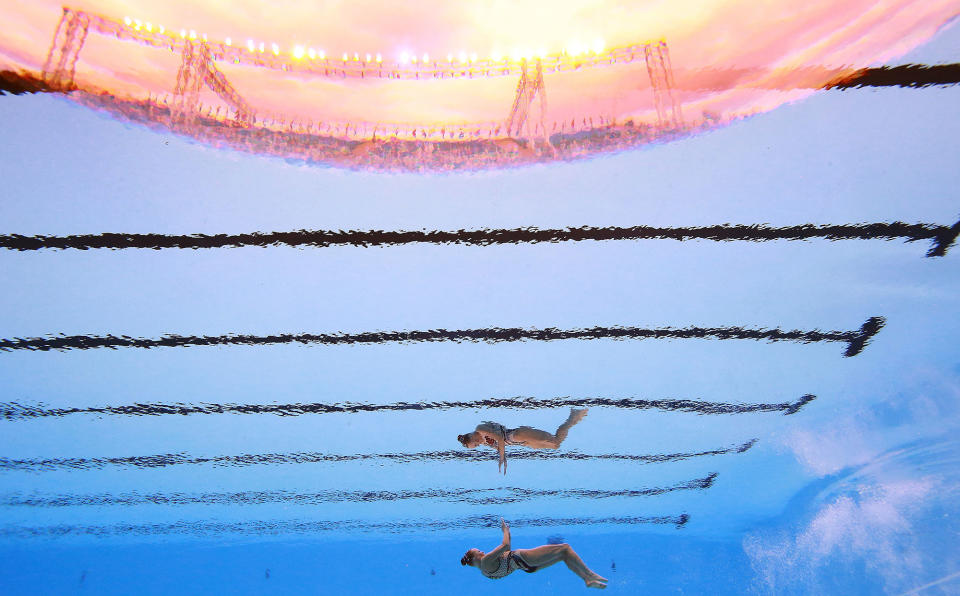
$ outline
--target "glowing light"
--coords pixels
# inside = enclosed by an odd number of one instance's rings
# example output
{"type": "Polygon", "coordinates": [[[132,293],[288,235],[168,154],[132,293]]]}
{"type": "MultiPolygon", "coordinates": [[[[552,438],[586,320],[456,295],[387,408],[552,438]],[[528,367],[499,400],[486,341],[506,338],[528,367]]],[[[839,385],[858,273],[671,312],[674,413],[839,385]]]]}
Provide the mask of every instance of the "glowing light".
{"type": "Polygon", "coordinates": [[[355,61],[359,61],[359,54],[355,52],[353,56],[353,60],[355,61]]]}
{"type": "Polygon", "coordinates": [[[404,51],[400,53],[399,61],[401,64],[405,64],[410,61],[409,60],[410,57],[408,52],[404,51]]]}
{"type": "Polygon", "coordinates": [[[206,33],[203,33],[201,37],[204,42],[208,41],[208,37],[206,33]]]}
{"type": "Polygon", "coordinates": [[[265,51],[265,42],[260,42],[258,49],[261,53],[265,51]]]}
{"type": "MultiPolygon", "coordinates": [[[[558,70],[574,70],[574,67],[583,67],[581,75],[579,72],[556,77],[549,81],[551,88],[556,88],[552,93],[550,118],[562,123],[565,120],[570,130],[580,130],[582,120],[584,128],[588,127],[584,119],[579,118],[581,112],[589,116],[591,112],[596,120],[597,110],[613,110],[612,117],[628,122],[627,118],[637,119],[648,118],[651,127],[654,119],[651,114],[651,101],[658,104],[662,99],[643,85],[629,87],[630,96],[622,101],[627,107],[608,107],[602,98],[607,96],[599,92],[595,95],[581,93],[578,89],[610,85],[610,94],[626,88],[618,82],[639,76],[641,79],[647,76],[643,69],[644,49],[648,47],[648,36],[658,34],[658,25],[651,23],[648,29],[645,24],[642,33],[643,37],[635,40],[638,42],[623,46],[624,36],[634,29],[625,21],[642,22],[647,15],[639,9],[631,11],[644,18],[637,19],[623,19],[624,23],[596,21],[597,27],[602,23],[604,28],[578,32],[571,32],[576,38],[564,36],[558,39],[551,39],[540,27],[507,28],[526,37],[516,37],[516,42],[501,38],[491,37],[509,33],[500,27],[500,33],[494,23],[476,23],[477,34],[481,32],[490,34],[486,36],[490,40],[485,43],[482,35],[469,35],[471,43],[467,44],[467,39],[445,43],[441,40],[445,35],[434,35],[432,38],[420,38],[415,44],[422,47],[433,47],[432,51],[442,51],[442,46],[431,45],[438,41],[449,48],[453,43],[463,44],[460,51],[432,56],[422,50],[418,55],[407,49],[400,61],[406,64],[398,64],[394,62],[406,44],[382,47],[380,51],[386,51],[386,54],[379,53],[369,46],[364,47],[365,52],[359,56],[366,60],[363,64],[356,62],[352,66],[346,63],[351,55],[357,60],[357,54],[345,53],[343,66],[335,65],[335,53],[329,57],[329,62],[304,62],[308,54],[312,61],[319,54],[322,60],[327,60],[322,51],[295,44],[300,44],[292,40],[297,38],[274,37],[284,43],[265,45],[273,50],[275,59],[267,59],[263,53],[263,43],[238,38],[238,52],[232,52],[232,39],[216,32],[210,36],[211,41],[220,41],[210,51],[210,61],[227,63],[233,62],[262,70],[272,69],[279,71],[310,71],[303,74],[303,77],[342,77],[345,90],[337,96],[331,93],[329,98],[325,94],[329,92],[318,84],[316,89],[308,84],[296,86],[297,81],[290,81],[290,90],[303,91],[303,99],[284,97],[289,93],[257,94],[251,88],[270,85],[270,76],[275,76],[282,79],[285,75],[270,75],[268,72],[263,78],[254,80],[251,74],[250,83],[241,79],[236,83],[241,92],[251,92],[259,103],[258,107],[265,115],[269,109],[286,110],[288,102],[291,110],[300,110],[309,105],[316,105],[318,120],[327,120],[325,101],[329,99],[331,104],[343,101],[344,98],[361,95],[359,93],[351,95],[354,86],[367,91],[368,82],[354,82],[353,78],[376,78],[377,76],[397,80],[428,80],[435,77],[425,76],[425,70],[436,75],[436,81],[425,82],[430,94],[438,93],[438,105],[457,105],[466,121],[472,121],[475,115],[483,118],[501,118],[509,102],[520,61],[526,58],[528,66],[530,58],[543,60],[547,70],[558,65],[558,70]],[[472,76],[502,77],[501,91],[493,91],[494,87],[491,86],[491,93],[476,98],[471,91],[455,82],[447,84],[443,80],[469,74],[472,76]],[[634,62],[635,68],[627,73],[621,67],[607,68],[607,63],[634,62]],[[611,48],[605,48],[605,41],[599,35],[611,35],[611,48]],[[261,55],[259,60],[254,52],[260,43],[261,55]],[[591,72],[594,70],[607,70],[605,74],[591,72]],[[249,49],[250,53],[242,54],[243,49],[249,49]],[[376,67],[371,58],[376,55],[376,67]],[[483,49],[483,54],[472,51],[483,49]],[[577,115],[576,125],[571,124],[577,115]],[[381,65],[385,56],[387,64],[381,65]],[[567,37],[567,43],[563,43],[563,37],[567,37]],[[470,45],[472,49],[466,50],[466,45],[470,45]],[[488,65],[497,65],[489,68],[488,65]],[[524,43],[523,47],[519,43],[524,43]]],[[[684,48],[680,62],[684,69],[678,69],[678,81],[683,89],[699,89],[703,83],[699,69],[692,69],[689,63],[682,61],[710,53],[705,48],[711,48],[718,35],[725,39],[729,34],[731,51],[717,58],[717,61],[703,66],[704,74],[709,67],[722,68],[728,61],[736,60],[740,54],[754,56],[761,49],[767,51],[767,45],[770,45],[768,60],[766,53],[756,65],[757,76],[742,80],[732,76],[720,75],[717,83],[709,83],[727,94],[718,93],[716,98],[704,91],[702,100],[699,94],[695,104],[689,108],[688,113],[699,113],[701,107],[723,113],[728,110],[732,117],[739,113],[748,113],[751,109],[766,109],[767,103],[762,103],[762,108],[754,108],[754,101],[776,104],[778,100],[767,99],[772,93],[758,90],[767,89],[767,84],[773,85],[772,89],[782,84],[785,91],[794,89],[816,89],[808,82],[796,83],[798,86],[794,87],[794,80],[785,75],[781,84],[778,74],[775,83],[765,74],[764,68],[779,68],[778,64],[796,64],[798,69],[806,65],[807,59],[819,60],[822,56],[833,56],[834,47],[846,53],[837,53],[837,60],[843,59],[854,65],[862,58],[882,55],[883,49],[892,47],[887,43],[892,39],[899,39],[894,33],[901,31],[891,24],[891,31],[885,29],[876,34],[870,27],[857,28],[855,32],[881,36],[871,42],[863,41],[864,50],[844,50],[845,36],[853,34],[837,33],[835,43],[823,43],[812,47],[810,40],[821,37],[811,37],[800,28],[801,23],[797,23],[797,29],[787,28],[783,34],[783,48],[751,37],[749,23],[740,23],[734,10],[729,13],[730,19],[738,22],[712,24],[703,19],[704,22],[671,23],[666,31],[671,34],[671,42],[677,42],[677,48],[684,48]],[[866,46],[875,41],[876,49],[872,55],[866,46]],[[757,77],[764,81],[762,85],[754,87],[757,77]],[[756,100],[750,94],[764,95],[762,100],[756,100]],[[726,93],[725,83],[729,82],[730,92],[726,93]],[[792,36],[796,39],[785,39],[792,36]]],[[[420,139],[438,139],[437,131],[431,131],[429,124],[447,125],[446,132],[438,136],[445,139],[453,134],[447,113],[438,119],[435,108],[423,104],[413,82],[393,85],[388,94],[385,90],[383,93],[390,96],[389,101],[381,101],[370,91],[371,96],[351,107],[349,118],[368,118],[359,123],[359,129],[336,135],[361,138],[370,132],[374,121],[409,121],[409,127],[420,126],[416,132],[410,132],[410,128],[400,136],[420,139]]],[[[112,33],[119,33],[119,41],[110,40],[110,43],[117,47],[107,50],[106,47],[86,51],[81,61],[92,60],[97,56],[103,58],[109,50],[115,53],[117,62],[138,59],[141,62],[132,64],[129,70],[134,73],[151,73],[150,77],[143,75],[142,78],[153,78],[152,71],[145,64],[151,64],[144,49],[144,56],[126,51],[120,42],[130,45],[135,44],[176,51],[184,50],[194,42],[186,44],[185,38],[181,40],[183,43],[174,41],[179,31],[182,38],[190,37],[191,40],[196,39],[197,31],[174,28],[169,36],[162,35],[151,36],[163,27],[118,13],[96,17],[103,20],[95,21],[103,24],[95,25],[91,20],[91,33],[106,34],[113,37],[112,33]],[[136,36],[129,35],[132,30],[138,33],[136,36]]],[[[88,65],[84,75],[88,80],[78,79],[78,84],[82,86],[89,84],[91,88],[103,87],[109,89],[111,79],[110,69],[88,65]]],[[[845,22],[857,15],[838,15],[834,21],[818,23],[817,14],[811,14],[809,21],[802,24],[818,34],[822,29],[823,35],[831,34],[831,27],[843,27],[845,22]]],[[[245,25],[243,19],[236,18],[243,15],[232,15],[233,23],[223,23],[236,28],[224,28],[223,31],[235,31],[239,34],[251,28],[249,17],[245,25]]],[[[451,35],[448,39],[455,40],[457,35],[466,34],[457,28],[457,18],[439,27],[451,35]]],[[[469,137],[479,135],[490,138],[499,138],[501,130],[485,130],[482,133],[468,132],[469,137]]],[[[576,11],[566,9],[559,5],[556,7],[557,21],[576,11]]],[[[227,72],[227,78],[247,76],[249,71],[227,72]]],[[[38,40],[34,53],[41,57],[47,48],[39,47],[45,44],[38,40]]],[[[202,26],[211,26],[208,20],[181,21],[202,26]]],[[[126,92],[125,84],[131,81],[123,81],[124,85],[118,88],[124,90],[116,96],[122,100],[126,92]]],[[[907,0],[893,0],[890,4],[911,5],[907,0]]],[[[167,73],[165,82],[158,83],[169,88],[171,73],[167,73]]],[[[364,20],[363,9],[358,6],[359,13],[355,20],[364,20]]],[[[297,19],[297,10],[290,14],[287,23],[297,19]]],[[[890,19],[908,19],[904,16],[896,16],[898,13],[891,13],[890,19]]],[[[324,43],[334,43],[333,39],[346,39],[335,35],[324,43]]],[[[243,119],[245,123],[249,114],[237,114],[238,119],[243,119]]],[[[395,23],[397,29],[405,29],[405,23],[395,23]]],[[[372,39],[366,35],[372,31],[362,31],[360,37],[372,39]]],[[[221,17],[226,17],[231,12],[229,9],[222,11],[221,17]]],[[[928,24],[923,26],[932,28],[934,20],[924,21],[928,24]]],[[[560,31],[550,23],[548,28],[556,33],[560,31]]],[[[699,116],[695,117],[689,124],[695,127],[699,116]]],[[[925,9],[925,3],[914,3],[913,5],[925,9]]],[[[145,80],[140,89],[150,89],[145,80]]],[[[377,130],[374,139],[383,137],[377,130]]],[[[615,20],[616,10],[609,16],[615,20]]],[[[163,73],[155,73],[158,81],[163,73]]],[[[343,52],[341,42],[335,43],[343,52]]],[[[114,78],[121,80],[129,74],[114,78]]],[[[648,131],[646,126],[636,130],[648,131]]],[[[567,134],[561,125],[561,134],[567,134]]],[[[263,32],[264,37],[272,34],[263,32]]],[[[251,120],[251,127],[257,123],[251,120]]],[[[499,123],[489,125],[495,128],[499,123]]],[[[5,50],[0,42],[0,50],[5,50]]],[[[659,50],[654,54],[659,58],[659,50]]],[[[99,4],[118,4],[118,3],[99,3],[99,4]]],[[[702,74],[704,78],[712,75],[702,74]]],[[[906,24],[903,29],[910,29],[906,24]]],[[[923,27],[916,29],[926,31],[923,27]]],[[[355,45],[356,50],[360,44],[355,45]]]]}
{"type": "Polygon", "coordinates": [[[321,60],[326,58],[324,50],[320,49],[322,50],[318,50],[318,56],[321,60]]]}
{"type": "Polygon", "coordinates": [[[342,56],[342,61],[345,62],[348,60],[348,55],[347,53],[343,53],[342,56]]]}
{"type": "Polygon", "coordinates": [[[160,25],[158,25],[158,30],[160,34],[164,34],[165,33],[165,29],[164,26],[160,25]]]}

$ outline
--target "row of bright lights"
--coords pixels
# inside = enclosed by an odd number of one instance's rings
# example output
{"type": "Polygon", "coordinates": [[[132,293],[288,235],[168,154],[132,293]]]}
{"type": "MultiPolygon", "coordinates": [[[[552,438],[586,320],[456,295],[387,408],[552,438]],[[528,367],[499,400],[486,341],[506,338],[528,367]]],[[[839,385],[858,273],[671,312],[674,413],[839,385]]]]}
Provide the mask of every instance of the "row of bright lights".
{"type": "MultiPolygon", "coordinates": [[[[604,40],[596,39],[592,45],[575,43],[562,51],[562,55],[573,58],[592,54],[599,55],[605,50],[604,40]]],[[[300,45],[295,45],[289,53],[294,60],[312,59],[326,60],[327,56],[324,50],[300,45]]],[[[165,34],[165,28],[161,25],[156,25],[126,16],[123,23],[137,31],[145,30],[150,33],[155,31],[160,34],[165,34]]],[[[430,63],[429,53],[418,54],[403,50],[398,56],[398,63],[403,64],[430,63]]],[[[459,52],[458,54],[448,53],[445,60],[449,63],[473,64],[479,61],[478,53],[459,52]]],[[[248,51],[263,53],[268,49],[276,56],[280,56],[281,50],[278,44],[272,42],[269,46],[264,42],[257,43],[249,38],[246,44],[248,51]]],[[[513,61],[518,62],[524,59],[543,58],[547,56],[547,52],[542,49],[535,52],[528,50],[514,50],[509,56],[513,61]]],[[[184,39],[197,40],[198,36],[196,30],[180,29],[179,36],[184,39]]],[[[363,57],[367,63],[372,62],[381,63],[383,58],[381,53],[374,54],[366,53],[363,57]]],[[[342,61],[361,61],[361,53],[349,54],[345,52],[341,57],[342,61]]],[[[490,57],[491,62],[501,62],[506,60],[508,56],[495,51],[490,57]]],[[[232,39],[228,36],[224,41],[225,46],[232,46],[232,39]]],[[[205,33],[199,36],[203,41],[209,41],[205,33]]]]}

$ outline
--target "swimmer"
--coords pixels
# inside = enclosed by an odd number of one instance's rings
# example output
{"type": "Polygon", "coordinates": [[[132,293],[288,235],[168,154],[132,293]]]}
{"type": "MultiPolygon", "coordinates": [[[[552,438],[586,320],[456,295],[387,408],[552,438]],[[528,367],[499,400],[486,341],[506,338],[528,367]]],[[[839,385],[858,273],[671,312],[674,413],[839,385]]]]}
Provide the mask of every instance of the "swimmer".
{"type": "Polygon", "coordinates": [[[569,429],[583,419],[587,415],[588,409],[571,409],[568,419],[557,429],[555,434],[527,426],[523,426],[513,429],[508,429],[501,424],[487,421],[479,424],[473,432],[457,436],[463,447],[474,448],[480,445],[484,445],[497,449],[499,456],[499,462],[498,469],[505,474],[507,469],[505,447],[509,445],[517,445],[537,449],[557,449],[567,436],[569,429]]]}
{"type": "Polygon", "coordinates": [[[499,579],[505,577],[517,569],[532,573],[561,561],[572,571],[584,580],[586,587],[602,589],[606,588],[608,580],[590,570],[568,544],[555,544],[540,546],[535,548],[511,550],[511,538],[509,526],[501,517],[501,526],[503,533],[502,543],[488,554],[475,548],[468,550],[461,560],[461,565],[477,567],[485,577],[499,579]]]}

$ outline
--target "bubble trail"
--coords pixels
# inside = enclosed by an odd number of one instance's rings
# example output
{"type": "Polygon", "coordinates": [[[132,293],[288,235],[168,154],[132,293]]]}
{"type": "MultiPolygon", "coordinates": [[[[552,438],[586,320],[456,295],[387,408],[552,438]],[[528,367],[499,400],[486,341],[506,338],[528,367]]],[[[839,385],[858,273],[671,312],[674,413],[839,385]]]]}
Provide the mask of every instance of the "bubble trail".
{"type": "Polygon", "coordinates": [[[168,505],[256,505],[268,503],[281,503],[287,505],[316,505],[339,502],[369,503],[427,499],[434,501],[475,505],[497,505],[524,502],[540,498],[554,498],[595,499],[647,497],[685,490],[705,490],[711,487],[717,476],[713,473],[705,477],[682,482],[671,486],[634,489],[602,490],[581,488],[567,489],[535,489],[512,487],[473,489],[464,488],[393,491],[344,491],[330,490],[311,493],[295,493],[287,491],[247,491],[243,492],[186,494],[182,493],[70,495],[30,496],[10,496],[0,500],[0,507],[50,507],[168,505]]]}
{"type": "Polygon", "coordinates": [[[420,411],[458,409],[497,408],[524,410],[577,407],[610,407],[623,409],[675,411],[707,415],[762,413],[782,411],[786,415],[792,415],[816,398],[808,393],[794,402],[748,404],[699,401],[687,399],[660,399],[650,400],[630,398],[536,398],[528,397],[494,398],[471,401],[401,402],[385,404],[351,403],[238,404],[232,403],[138,403],[126,405],[59,408],[49,408],[41,404],[32,405],[13,402],[0,403],[0,417],[9,421],[88,414],[122,416],[205,415],[218,414],[291,416],[392,411],[420,411]]]}
{"type": "MultiPolygon", "coordinates": [[[[146,469],[183,465],[210,465],[216,467],[241,467],[257,465],[335,464],[353,462],[387,463],[400,465],[427,462],[477,462],[490,460],[490,452],[468,450],[450,450],[412,453],[356,454],[331,454],[312,452],[250,454],[203,456],[191,456],[185,453],[175,453],[134,456],[87,458],[57,458],[15,459],[0,457],[0,471],[24,471],[38,473],[62,470],[71,471],[99,470],[112,467],[146,469]]],[[[532,450],[518,451],[510,455],[511,460],[562,461],[584,461],[607,460],[646,464],[673,462],[708,456],[745,453],[756,444],[757,438],[744,443],[729,447],[697,452],[660,454],[586,454],[575,451],[564,452],[532,450]]]]}
{"type": "Polygon", "coordinates": [[[342,345],[439,342],[498,343],[502,342],[613,339],[625,340],[662,339],[707,339],[726,340],[735,339],[774,342],[795,342],[805,344],[820,342],[840,342],[849,344],[843,357],[851,357],[860,353],[872,337],[884,326],[885,318],[872,316],[858,331],[842,331],[755,329],[736,326],[728,327],[645,328],[622,326],[563,329],[553,328],[488,328],[457,330],[435,329],[431,330],[346,333],[341,332],[314,334],[310,333],[265,335],[230,334],[215,336],[186,336],[170,334],[155,338],[107,335],[53,335],[45,337],[11,338],[0,339],[0,352],[20,350],[39,351],[133,348],[184,347],[193,346],[303,344],[342,345]]]}
{"type": "Polygon", "coordinates": [[[33,251],[47,249],[67,250],[112,249],[201,249],[280,246],[323,248],[333,246],[382,247],[416,244],[486,246],[512,244],[526,244],[593,241],[658,240],[665,239],[677,241],[705,240],[720,242],[743,241],[750,242],[825,240],[902,240],[906,242],[929,240],[933,243],[926,256],[944,256],[960,232],[960,221],[950,226],[926,223],[909,224],[897,221],[890,222],[832,225],[805,224],[781,227],[763,225],[726,224],[698,227],[665,227],[643,226],[621,227],[593,227],[589,226],[547,229],[529,227],[509,229],[439,230],[300,230],[285,232],[258,232],[235,234],[195,234],[181,235],[110,233],[55,236],[25,236],[16,234],[0,235],[0,248],[21,251],[33,251]]]}

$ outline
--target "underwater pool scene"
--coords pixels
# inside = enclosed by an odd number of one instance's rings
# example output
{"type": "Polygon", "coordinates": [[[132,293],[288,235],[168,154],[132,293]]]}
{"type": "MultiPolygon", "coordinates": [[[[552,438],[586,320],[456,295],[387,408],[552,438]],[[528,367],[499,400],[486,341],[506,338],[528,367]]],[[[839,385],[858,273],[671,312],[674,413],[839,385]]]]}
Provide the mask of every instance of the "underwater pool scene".
{"type": "Polygon", "coordinates": [[[108,0],[65,6],[44,1],[0,8],[0,276],[0,594],[563,594],[599,588],[622,594],[960,594],[960,65],[960,3],[940,1],[751,6],[737,2],[683,3],[675,16],[657,3],[596,6],[602,13],[574,23],[567,7],[529,29],[514,21],[495,34],[502,10],[528,20],[544,3],[464,3],[461,17],[431,1],[402,18],[449,24],[449,32],[414,26],[386,9],[367,29],[319,25],[332,39],[322,52],[309,37],[277,44],[310,13],[358,23],[375,3],[348,7],[292,2],[285,20],[269,21],[244,0],[221,31],[213,28],[222,5],[181,8],[108,0]],[[623,23],[647,9],[665,23],[662,35],[623,23]],[[583,47],[551,42],[579,27],[583,47]],[[545,49],[509,53],[525,35],[545,49]],[[334,44],[359,43],[357,58],[334,44]],[[448,38],[463,34],[464,58],[448,38]]]}

